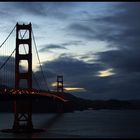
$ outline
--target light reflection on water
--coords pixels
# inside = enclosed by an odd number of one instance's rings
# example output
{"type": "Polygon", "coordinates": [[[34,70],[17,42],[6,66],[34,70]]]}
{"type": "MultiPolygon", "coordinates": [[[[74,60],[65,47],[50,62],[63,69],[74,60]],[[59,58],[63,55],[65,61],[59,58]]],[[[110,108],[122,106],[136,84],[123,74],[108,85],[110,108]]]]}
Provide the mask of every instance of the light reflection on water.
{"type": "MultiPolygon", "coordinates": [[[[77,111],[73,113],[55,114],[33,114],[33,123],[35,128],[42,128],[46,130],[45,132],[28,134],[20,134],[4,133],[0,132],[0,138],[49,138],[47,137],[54,138],[140,138],[140,111],[138,110],[88,110],[86,111],[77,111]]],[[[13,124],[14,116],[12,113],[1,113],[0,116],[0,129],[2,129],[11,128],[13,124]]]]}

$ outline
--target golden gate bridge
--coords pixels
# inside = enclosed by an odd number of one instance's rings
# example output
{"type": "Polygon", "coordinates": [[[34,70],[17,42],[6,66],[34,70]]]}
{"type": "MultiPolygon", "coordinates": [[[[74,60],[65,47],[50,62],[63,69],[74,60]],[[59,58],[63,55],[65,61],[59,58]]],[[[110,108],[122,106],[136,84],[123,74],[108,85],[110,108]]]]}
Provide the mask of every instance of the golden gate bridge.
{"type": "Polygon", "coordinates": [[[0,101],[11,100],[13,100],[14,114],[14,121],[12,129],[7,130],[13,132],[33,132],[34,128],[32,121],[32,100],[35,99],[47,98],[56,102],[58,102],[58,104],[68,102],[63,93],[63,76],[61,75],[57,76],[57,91],[51,91],[48,86],[47,81],[46,75],[44,73],[39,56],[35,39],[31,23],[27,24],[21,24],[17,23],[4,41],[0,46],[0,53],[1,57],[0,66],[0,86],[1,84],[0,93],[0,101]],[[33,59],[33,52],[32,54],[33,45],[35,50],[39,65],[40,71],[42,75],[42,77],[41,81],[44,81],[44,85],[46,85],[46,90],[41,91],[41,86],[33,70],[32,71],[33,59]],[[10,50],[12,44],[11,42],[9,43],[10,38],[14,32],[16,29],[16,36],[15,45],[16,47],[12,50],[10,50]],[[23,66],[20,65],[21,61],[26,61],[27,63],[27,68],[23,70],[23,66]],[[26,87],[21,85],[22,80],[26,81],[26,87]],[[21,52],[22,49],[22,54],[21,52]]]}

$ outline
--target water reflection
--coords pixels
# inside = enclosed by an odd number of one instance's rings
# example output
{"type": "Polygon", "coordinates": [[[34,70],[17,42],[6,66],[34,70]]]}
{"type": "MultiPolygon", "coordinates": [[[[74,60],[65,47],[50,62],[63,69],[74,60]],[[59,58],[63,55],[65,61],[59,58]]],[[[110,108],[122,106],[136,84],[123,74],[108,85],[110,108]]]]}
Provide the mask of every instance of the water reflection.
{"type": "Polygon", "coordinates": [[[42,128],[45,128],[47,130],[51,128],[56,122],[60,121],[60,118],[61,120],[64,115],[63,113],[59,113],[57,114],[56,114],[51,118],[48,120],[46,120],[42,126],[42,128]]]}

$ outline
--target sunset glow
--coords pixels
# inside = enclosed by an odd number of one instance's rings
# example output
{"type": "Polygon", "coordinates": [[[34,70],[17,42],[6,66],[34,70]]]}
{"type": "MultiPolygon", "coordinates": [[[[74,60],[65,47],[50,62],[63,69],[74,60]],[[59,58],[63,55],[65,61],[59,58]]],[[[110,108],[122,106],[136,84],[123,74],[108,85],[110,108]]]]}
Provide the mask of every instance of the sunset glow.
{"type": "Polygon", "coordinates": [[[110,68],[111,69],[108,69],[103,71],[99,71],[99,75],[97,76],[101,77],[105,77],[116,74],[112,72],[114,70],[110,68]]]}
{"type": "Polygon", "coordinates": [[[52,87],[56,87],[57,86],[57,82],[55,82],[51,84],[52,87]]]}
{"type": "Polygon", "coordinates": [[[71,87],[66,87],[68,88],[63,88],[67,91],[87,91],[83,88],[79,88],[71,87]]]}

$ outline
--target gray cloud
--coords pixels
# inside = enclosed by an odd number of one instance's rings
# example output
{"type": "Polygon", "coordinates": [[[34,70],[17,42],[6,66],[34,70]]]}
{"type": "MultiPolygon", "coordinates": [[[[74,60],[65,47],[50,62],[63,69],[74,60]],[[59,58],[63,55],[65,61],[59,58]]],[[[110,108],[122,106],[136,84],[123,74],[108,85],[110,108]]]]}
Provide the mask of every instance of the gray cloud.
{"type": "Polygon", "coordinates": [[[69,18],[70,15],[67,13],[70,13],[65,11],[69,11],[71,10],[79,4],[72,2],[69,3],[69,4],[65,2],[10,2],[8,3],[3,3],[1,4],[3,9],[3,11],[7,11],[7,8],[11,9],[13,11],[11,12],[6,12],[4,13],[9,13],[13,14],[11,13],[13,12],[18,14],[17,11],[18,10],[19,12],[31,14],[35,16],[46,17],[53,18],[58,20],[59,19],[69,18]]]}
{"type": "Polygon", "coordinates": [[[13,2],[15,3],[11,2],[13,3],[9,3],[9,7],[14,8],[12,9],[16,8],[18,10],[26,12],[30,14],[32,14],[38,16],[38,15],[41,16],[46,16],[46,12],[44,7],[44,3],[36,2],[13,2]]]}
{"type": "MultiPolygon", "coordinates": [[[[139,22],[140,5],[136,3],[121,3],[113,8],[118,10],[119,8],[120,12],[109,15],[105,15],[104,17],[100,17],[95,19],[91,18],[87,24],[83,23],[73,23],[68,26],[68,30],[74,35],[80,38],[83,38],[87,40],[99,40],[108,42],[108,47],[114,47],[114,46],[118,48],[118,50],[112,50],[98,53],[94,54],[94,58],[96,54],[98,59],[93,63],[89,64],[82,61],[83,60],[78,60],[71,56],[66,54],[61,57],[57,60],[44,64],[44,67],[48,68],[56,73],[60,73],[64,75],[65,82],[72,86],[82,87],[87,90],[86,94],[77,94],[85,98],[90,97],[94,99],[98,98],[107,99],[115,98],[120,99],[136,99],[140,98],[139,94],[140,88],[139,84],[140,80],[140,66],[139,62],[140,56],[140,47],[139,49],[140,43],[139,39],[140,33],[139,26],[140,20],[139,22]],[[96,76],[99,71],[107,69],[108,68],[114,68],[115,75],[110,76],[106,77],[98,77],[96,76]]],[[[89,56],[81,56],[81,59],[92,57],[92,52],[89,56]]]]}
{"type": "MultiPolygon", "coordinates": [[[[1,68],[0,71],[1,75],[0,73],[0,82],[1,80],[0,86],[3,85],[14,88],[15,86],[15,58],[13,57],[11,57],[6,64],[7,65],[3,65],[5,66],[1,68]]],[[[0,67],[2,66],[8,57],[6,56],[0,56],[0,67]]],[[[21,80],[20,83],[20,87],[24,88],[27,87],[27,82],[25,80],[21,80]]],[[[20,72],[25,72],[26,70],[26,68],[25,67],[20,65],[20,72]]],[[[33,87],[38,88],[36,84],[36,82],[37,81],[33,80],[33,87]]],[[[33,78],[34,80],[34,76],[33,74],[33,78]]]]}
{"type": "Polygon", "coordinates": [[[100,39],[100,38],[109,42],[111,46],[115,45],[118,49],[119,50],[115,50],[103,52],[97,54],[99,59],[98,61],[101,62],[107,66],[110,67],[114,68],[115,73],[116,71],[116,76],[111,81],[111,83],[115,83],[110,87],[113,87],[109,90],[110,96],[112,93],[112,98],[114,95],[114,98],[118,96],[122,97],[123,98],[140,98],[138,91],[140,90],[139,82],[140,80],[139,76],[140,74],[140,66],[139,62],[140,58],[140,47],[139,49],[140,43],[139,37],[140,35],[140,29],[138,25],[140,23],[139,16],[140,18],[139,12],[140,14],[140,3],[122,3],[116,8],[120,9],[121,13],[122,14],[117,14],[113,16],[107,16],[103,18],[99,18],[96,23],[101,22],[102,22],[102,28],[100,28],[99,32],[96,37],[96,38],[100,39]],[[113,29],[108,32],[107,30],[106,32],[106,28],[107,24],[108,26],[112,25],[113,29]],[[103,35],[100,36],[101,33],[104,33],[104,37],[103,35]],[[119,32],[116,35],[115,32],[119,32]]]}
{"type": "MultiPolygon", "coordinates": [[[[97,75],[99,70],[101,70],[105,69],[105,67],[99,64],[89,64],[84,62],[84,61],[73,58],[69,55],[65,55],[67,54],[64,55],[59,57],[59,58],[49,62],[44,63],[43,66],[43,68],[46,72],[47,70],[47,69],[53,72],[54,73],[54,77],[52,77],[48,80],[53,82],[56,81],[56,75],[63,75],[64,77],[64,81],[67,86],[72,87],[80,87],[84,88],[90,93],[92,92],[93,88],[92,88],[95,83],[93,84],[92,82],[94,78],[97,79],[98,79],[96,75],[97,75]],[[85,84],[88,83],[90,84],[85,84]]],[[[47,75],[47,72],[46,73],[47,75]]]]}
{"type": "Polygon", "coordinates": [[[63,49],[67,50],[68,49],[64,47],[59,45],[53,44],[47,44],[49,45],[44,45],[43,48],[42,48],[38,51],[43,52],[50,50],[59,49],[63,49]]]}
{"type": "Polygon", "coordinates": [[[94,33],[95,31],[91,28],[87,26],[82,24],[83,23],[78,24],[80,23],[73,23],[68,26],[68,31],[69,29],[71,33],[72,31],[72,35],[77,36],[90,40],[94,38],[95,37],[94,33]]]}
{"type": "Polygon", "coordinates": [[[113,51],[109,51],[98,53],[99,58],[98,61],[101,62],[105,63],[108,67],[113,67],[116,71],[117,72],[127,73],[140,72],[140,67],[139,58],[140,60],[139,52],[138,52],[134,50],[133,51],[127,50],[123,51],[119,50],[111,50],[113,51]]]}
{"type": "MultiPolygon", "coordinates": [[[[15,79],[14,75],[15,77],[15,71],[14,67],[15,69],[14,64],[15,60],[12,56],[4,67],[0,69],[0,74],[1,72],[0,76],[0,80],[1,82],[0,86],[2,83],[2,85],[11,86],[9,87],[14,87],[14,84],[16,83],[13,82],[15,79]]],[[[4,56],[0,56],[0,67],[1,67],[8,57],[4,56]]]]}
{"type": "Polygon", "coordinates": [[[140,28],[139,27],[139,10],[140,4],[135,2],[133,3],[126,3],[114,4],[113,7],[119,12],[112,12],[112,14],[96,17],[88,16],[88,18],[86,22],[75,22],[67,26],[68,31],[72,33],[72,35],[73,35],[84,38],[88,40],[95,40],[107,41],[107,42],[117,46],[119,41],[120,42],[123,43],[123,47],[127,47],[125,46],[130,44],[126,42],[130,42],[129,40],[134,43],[134,41],[137,41],[138,43],[138,38],[135,38],[136,36],[138,37],[140,28]],[[131,16],[131,21],[130,19],[131,16]]]}
{"type": "MultiPolygon", "coordinates": [[[[100,61],[114,68],[118,73],[118,75],[121,71],[121,74],[130,73],[140,72],[140,66],[139,62],[140,56],[140,47],[139,49],[140,43],[139,37],[140,35],[140,29],[138,25],[140,22],[139,18],[138,17],[140,17],[139,12],[140,14],[140,3],[121,3],[118,8],[123,9],[124,9],[122,13],[114,16],[108,16],[101,19],[99,18],[100,23],[101,22],[109,25],[113,23],[114,27],[118,27],[116,30],[120,33],[116,35],[112,35],[112,37],[108,36],[104,36],[104,40],[105,40],[109,41],[110,45],[116,45],[118,49],[118,50],[102,52],[103,53],[98,53],[99,58],[99,62],[100,61]]],[[[113,34],[115,28],[114,30],[110,30],[110,34],[113,34]]],[[[105,25],[102,29],[104,33],[105,25]]]]}
{"type": "MultiPolygon", "coordinates": [[[[81,56],[79,60],[72,56],[68,54],[62,54],[58,59],[51,61],[43,63],[43,69],[48,80],[49,85],[51,88],[51,82],[56,81],[56,76],[61,73],[64,77],[64,81],[68,86],[79,87],[85,88],[88,91],[84,94],[77,94],[82,97],[88,98],[92,97],[94,99],[108,99],[112,98],[127,99],[136,99],[140,98],[139,92],[140,88],[139,84],[140,82],[140,65],[139,61],[140,57],[140,42],[139,38],[140,34],[140,29],[139,25],[140,21],[140,3],[134,2],[131,3],[122,3],[115,5],[113,5],[113,9],[118,12],[107,15],[100,17],[95,18],[88,16],[89,18],[87,22],[74,21],[68,25],[67,29],[68,33],[72,33],[72,35],[81,38],[82,42],[65,42],[60,45],[54,44],[50,44],[40,49],[40,52],[53,49],[66,49],[65,47],[72,45],[78,45],[83,42],[83,38],[87,41],[98,40],[104,41],[108,43],[108,47],[112,47],[116,46],[117,50],[104,51],[99,53],[86,55],[81,56]],[[98,77],[97,75],[99,71],[108,69],[109,68],[113,68],[115,75],[110,76],[106,77],[98,77]],[[82,61],[87,58],[91,58],[90,64],[82,61]],[[92,56],[95,57],[95,55],[99,58],[95,61],[94,59],[92,61],[92,56]]],[[[49,5],[50,9],[54,9],[51,15],[51,10],[47,13],[50,17],[57,18],[67,18],[65,11],[68,8],[64,2],[62,5],[55,4],[49,5]]],[[[32,14],[36,14],[46,16],[45,12],[46,9],[42,8],[40,11],[39,7],[46,7],[44,6],[37,6],[35,12],[32,3],[29,7],[23,6],[24,9],[30,10],[32,14]]],[[[40,71],[37,71],[35,74],[39,80],[41,85],[45,86],[43,82],[40,71]]],[[[12,72],[9,65],[9,73],[13,74],[12,72]]],[[[22,5],[21,3],[19,7],[22,5]]],[[[78,93],[74,93],[75,95],[78,93]]]]}
{"type": "Polygon", "coordinates": [[[80,45],[84,45],[85,43],[81,41],[69,41],[61,44],[63,45],[61,46],[67,46],[76,45],[74,46],[80,45]]]}
{"type": "Polygon", "coordinates": [[[86,89],[86,93],[82,94],[83,93],[79,94],[77,90],[77,93],[73,92],[74,95],[77,95],[81,97],[88,98],[92,97],[94,99],[111,99],[115,98],[120,99],[128,99],[133,98],[132,90],[133,91],[135,92],[135,97],[139,99],[138,90],[140,89],[139,84],[138,84],[140,80],[139,77],[140,74],[136,73],[134,74],[136,75],[131,75],[127,73],[125,74],[121,73],[119,74],[106,77],[97,77],[98,71],[106,69],[107,67],[98,63],[89,64],[84,62],[84,61],[73,58],[72,58],[68,55],[67,57],[66,54],[63,56],[61,56],[57,59],[43,64],[43,68],[46,72],[47,75],[47,69],[51,71],[53,71],[52,77],[48,78],[49,83],[56,81],[56,76],[60,74],[64,76],[64,83],[69,87],[81,87],[85,89],[86,89]]]}

